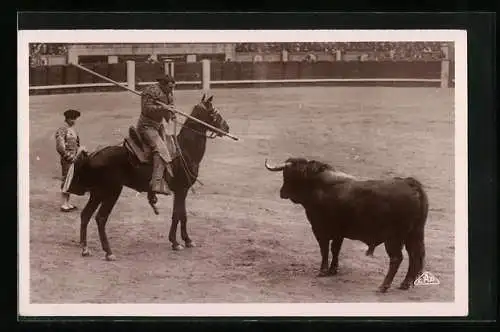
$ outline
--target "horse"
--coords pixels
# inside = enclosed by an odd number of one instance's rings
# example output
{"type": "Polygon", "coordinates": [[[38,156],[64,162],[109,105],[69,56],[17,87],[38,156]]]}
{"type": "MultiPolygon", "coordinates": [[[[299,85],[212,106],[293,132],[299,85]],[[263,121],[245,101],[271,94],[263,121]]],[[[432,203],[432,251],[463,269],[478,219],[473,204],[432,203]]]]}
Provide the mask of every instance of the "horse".
{"type": "MultiPolygon", "coordinates": [[[[139,192],[147,192],[149,202],[158,215],[155,205],[157,201],[156,195],[152,194],[149,185],[152,173],[152,164],[151,159],[140,161],[137,154],[126,143],[131,141],[130,137],[125,139],[122,145],[107,146],[90,154],[84,153],[75,161],[73,180],[68,192],[78,195],[90,192],[89,200],[81,211],[80,240],[81,251],[82,256],[90,256],[90,251],[87,246],[87,227],[93,214],[97,210],[95,218],[97,224],[100,241],[106,260],[112,261],[117,258],[112,252],[106,233],[106,224],[124,186],[139,192]]],[[[173,195],[173,207],[169,237],[173,250],[180,250],[184,248],[177,240],[177,229],[179,221],[181,225],[181,237],[187,248],[196,246],[187,233],[186,198],[189,190],[198,178],[199,167],[205,153],[208,138],[221,137],[221,133],[212,131],[206,126],[188,117],[184,122],[176,138],[178,150],[178,155],[173,157],[172,168],[174,176],[168,183],[173,195]]],[[[193,107],[191,116],[225,132],[229,132],[229,126],[227,122],[213,105],[213,96],[206,98],[205,93],[200,102],[193,107]]],[[[132,125],[129,129],[131,135],[136,132],[132,125]]]]}

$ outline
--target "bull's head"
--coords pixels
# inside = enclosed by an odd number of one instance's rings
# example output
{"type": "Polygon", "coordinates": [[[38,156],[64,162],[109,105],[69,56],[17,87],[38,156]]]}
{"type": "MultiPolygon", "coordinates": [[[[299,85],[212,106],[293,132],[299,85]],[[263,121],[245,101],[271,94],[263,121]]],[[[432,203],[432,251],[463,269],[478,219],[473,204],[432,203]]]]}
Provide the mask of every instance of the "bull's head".
{"type": "Polygon", "coordinates": [[[268,160],[266,158],[265,163],[265,167],[270,171],[283,171],[287,166],[291,166],[292,164],[292,162],[290,161],[285,162],[283,165],[275,166],[271,166],[268,164],[268,160]]]}
{"type": "Polygon", "coordinates": [[[346,174],[337,172],[331,165],[315,160],[308,160],[304,158],[289,158],[282,165],[270,166],[266,158],[265,166],[270,171],[283,171],[283,184],[280,190],[280,197],[283,199],[290,199],[292,202],[300,204],[311,203],[318,198],[325,185],[327,186],[348,180],[353,178],[346,174]]]}
{"type": "Polygon", "coordinates": [[[283,172],[283,184],[280,190],[280,198],[285,199],[290,199],[294,203],[302,203],[304,195],[304,190],[307,186],[303,178],[300,173],[300,166],[307,162],[307,160],[302,158],[289,158],[283,164],[274,166],[269,165],[266,158],[265,165],[266,169],[276,172],[281,171],[283,172]]]}

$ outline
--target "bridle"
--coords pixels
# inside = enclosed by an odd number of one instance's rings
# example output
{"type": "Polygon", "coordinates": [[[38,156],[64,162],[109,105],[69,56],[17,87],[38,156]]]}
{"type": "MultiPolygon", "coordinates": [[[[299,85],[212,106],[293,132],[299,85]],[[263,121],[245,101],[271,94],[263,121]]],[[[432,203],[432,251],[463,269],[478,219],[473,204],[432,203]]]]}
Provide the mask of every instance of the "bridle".
{"type": "MultiPolygon", "coordinates": [[[[182,162],[182,167],[188,177],[203,185],[203,184],[189,169],[187,162],[179,144],[177,134],[177,124],[181,124],[180,122],[175,119],[171,119],[174,123],[174,131],[173,140],[175,145],[179,152],[180,157],[182,162]]],[[[219,135],[212,131],[211,130],[209,135],[202,132],[189,127],[184,124],[182,124],[182,128],[185,128],[199,135],[210,139],[214,139],[221,135],[219,135]]],[[[219,115],[220,117],[219,123],[220,122],[224,121],[218,112],[215,108],[213,111],[215,115],[219,115]]],[[[199,104],[206,112],[207,110],[206,106],[201,103],[199,104]]],[[[191,189],[194,193],[194,190],[191,186],[191,189]]]]}
{"type": "MultiPolygon", "coordinates": [[[[185,125],[174,119],[173,118],[174,126],[174,133],[176,136],[177,130],[176,125],[178,124],[184,126],[182,127],[188,129],[191,131],[197,134],[205,137],[210,139],[214,139],[220,136],[222,136],[218,134],[208,129],[207,129],[210,133],[208,135],[202,132],[185,125]]],[[[221,117],[219,112],[215,109],[213,109],[213,115],[218,115],[220,118],[218,122],[220,122],[218,124],[223,121],[223,118],[221,117]]],[[[203,103],[200,103],[198,106],[204,109],[202,110],[208,111],[206,107],[203,103]]]]}
{"type": "Polygon", "coordinates": [[[170,120],[174,122],[174,130],[175,134],[177,132],[176,127],[177,124],[182,125],[183,125],[183,128],[185,128],[201,136],[205,136],[206,138],[213,139],[217,138],[219,136],[214,132],[210,131],[210,134],[207,135],[207,134],[200,131],[194,129],[188,126],[187,126],[180,122],[176,120],[170,120]]]}

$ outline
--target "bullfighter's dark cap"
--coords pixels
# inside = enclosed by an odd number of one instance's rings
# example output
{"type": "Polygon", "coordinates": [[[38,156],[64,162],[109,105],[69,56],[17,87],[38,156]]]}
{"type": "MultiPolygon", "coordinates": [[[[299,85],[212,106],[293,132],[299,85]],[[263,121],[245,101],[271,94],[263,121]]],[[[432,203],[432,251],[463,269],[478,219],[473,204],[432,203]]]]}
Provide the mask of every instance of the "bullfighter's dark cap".
{"type": "Polygon", "coordinates": [[[163,82],[167,83],[170,82],[175,83],[175,79],[170,75],[169,74],[165,74],[158,77],[155,79],[159,82],[163,82]]]}
{"type": "Polygon", "coordinates": [[[69,109],[64,112],[64,115],[66,117],[64,118],[73,120],[78,118],[82,114],[78,111],[73,109],[69,109]]]}

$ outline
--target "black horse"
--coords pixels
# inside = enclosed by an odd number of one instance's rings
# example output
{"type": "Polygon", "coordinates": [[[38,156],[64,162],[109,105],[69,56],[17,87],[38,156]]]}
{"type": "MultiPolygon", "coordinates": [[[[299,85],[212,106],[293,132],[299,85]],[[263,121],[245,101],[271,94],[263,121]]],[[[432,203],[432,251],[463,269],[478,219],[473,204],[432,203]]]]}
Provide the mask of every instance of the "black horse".
{"type": "MultiPolygon", "coordinates": [[[[87,226],[94,212],[98,209],[95,219],[97,223],[99,238],[107,260],[114,260],[105,229],[109,216],[117,201],[124,186],[128,187],[138,192],[148,192],[148,199],[157,214],[154,204],[157,200],[156,196],[150,193],[149,183],[151,178],[152,170],[151,162],[141,162],[136,153],[132,152],[126,145],[127,139],[125,139],[124,145],[108,146],[89,155],[83,152],[75,162],[73,180],[68,192],[79,195],[90,192],[89,200],[81,213],[80,241],[83,257],[91,254],[87,246],[87,226]]],[[[180,220],[181,226],[181,237],[187,247],[193,247],[194,243],[187,234],[187,219],[185,202],[188,191],[197,179],[199,166],[205,152],[207,139],[222,135],[218,133],[212,133],[208,136],[209,128],[187,117],[177,137],[179,152],[173,161],[174,178],[168,184],[173,192],[173,208],[169,239],[174,250],[179,250],[184,247],[177,242],[177,227],[180,220]]],[[[229,132],[229,127],[226,121],[212,104],[213,96],[206,99],[204,94],[201,102],[193,107],[191,116],[225,132],[229,132]]],[[[131,126],[131,133],[135,132],[131,126]]]]}

